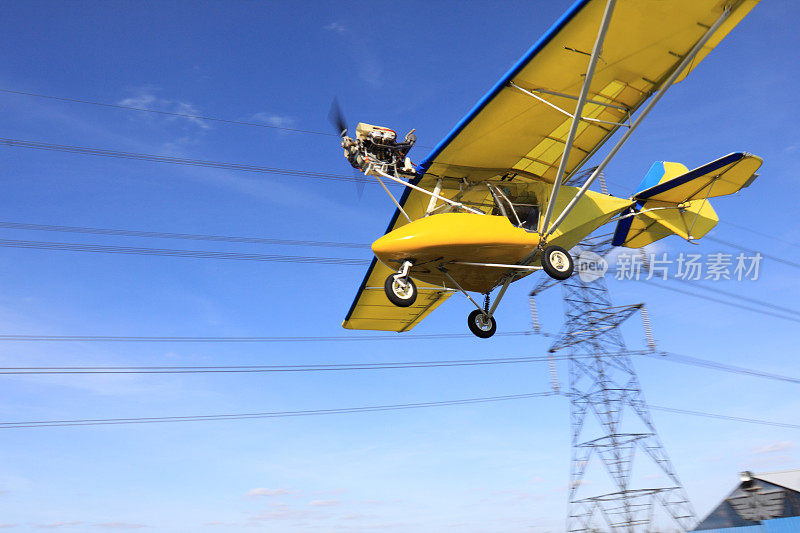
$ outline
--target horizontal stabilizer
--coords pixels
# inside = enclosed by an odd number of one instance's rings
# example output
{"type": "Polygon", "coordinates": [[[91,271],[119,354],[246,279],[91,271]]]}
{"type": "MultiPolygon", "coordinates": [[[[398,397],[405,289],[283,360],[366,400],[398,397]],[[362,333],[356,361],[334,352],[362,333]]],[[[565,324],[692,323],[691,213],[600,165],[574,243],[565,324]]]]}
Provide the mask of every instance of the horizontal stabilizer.
{"type": "Polygon", "coordinates": [[[634,204],[622,213],[612,240],[612,245],[639,248],[673,234],[690,241],[701,238],[717,224],[719,218],[707,198],[732,194],[751,184],[757,176],[756,172],[762,163],[760,157],[740,152],[730,154],[692,170],[679,163],[660,161],[654,163],[633,196],[634,204]]]}
{"type": "Polygon", "coordinates": [[[730,154],[690,171],[675,175],[675,171],[685,167],[677,163],[659,162],[654,163],[641,185],[640,190],[633,195],[634,200],[655,200],[680,204],[691,200],[722,196],[732,194],[751,184],[757,175],[755,173],[762,164],[762,158],[749,154],[741,152],[730,154]]]}

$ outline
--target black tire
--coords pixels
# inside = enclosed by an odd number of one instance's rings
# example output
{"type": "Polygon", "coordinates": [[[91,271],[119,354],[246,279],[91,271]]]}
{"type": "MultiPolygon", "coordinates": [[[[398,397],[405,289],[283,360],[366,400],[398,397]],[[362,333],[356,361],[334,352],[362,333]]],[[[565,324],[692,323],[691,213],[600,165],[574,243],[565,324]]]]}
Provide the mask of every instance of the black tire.
{"type": "Polygon", "coordinates": [[[544,270],[549,276],[557,280],[566,280],[571,276],[574,270],[574,261],[568,251],[559,246],[548,246],[542,253],[541,263],[544,270]]]}
{"type": "Polygon", "coordinates": [[[399,307],[409,307],[415,303],[418,293],[416,285],[410,277],[398,280],[393,273],[385,280],[384,289],[387,297],[392,304],[399,307]],[[405,283],[405,288],[401,285],[405,283]]]}
{"type": "Polygon", "coordinates": [[[488,321],[485,319],[487,318],[484,312],[476,309],[468,315],[468,327],[473,334],[480,338],[489,338],[493,336],[496,331],[497,327],[495,319],[492,317],[488,317],[488,321]]]}

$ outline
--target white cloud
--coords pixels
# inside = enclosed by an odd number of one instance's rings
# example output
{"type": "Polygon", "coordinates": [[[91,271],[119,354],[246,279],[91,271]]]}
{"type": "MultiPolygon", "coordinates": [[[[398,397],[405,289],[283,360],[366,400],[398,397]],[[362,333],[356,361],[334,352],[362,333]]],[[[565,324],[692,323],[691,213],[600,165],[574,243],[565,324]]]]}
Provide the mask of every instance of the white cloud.
{"type": "Polygon", "coordinates": [[[308,505],[314,507],[321,507],[338,506],[341,502],[338,500],[311,500],[308,505]]]}
{"type": "Polygon", "coordinates": [[[171,122],[181,121],[205,130],[210,128],[209,122],[196,117],[202,113],[195,106],[187,102],[167,99],[158,97],[155,93],[154,89],[147,87],[134,90],[135,95],[118,101],[116,105],[147,109],[169,113],[174,113],[174,115],[167,114],[163,115],[164,121],[171,122]]]}
{"type": "Polygon", "coordinates": [[[282,488],[274,489],[259,487],[258,488],[254,488],[248,491],[246,495],[249,497],[254,497],[287,495],[295,492],[289,489],[282,488]]]}
{"type": "Polygon", "coordinates": [[[96,523],[91,525],[95,527],[100,527],[106,529],[136,529],[150,527],[143,524],[120,522],[107,522],[103,523],[96,523]]]}
{"type": "Polygon", "coordinates": [[[332,22],[324,27],[324,30],[334,32],[339,34],[343,34],[348,30],[343,24],[336,22],[332,22]]]}
{"type": "Polygon", "coordinates": [[[754,448],[753,453],[758,454],[766,454],[790,450],[794,448],[794,443],[787,441],[781,441],[761,446],[754,448]]]}
{"type": "Polygon", "coordinates": [[[49,528],[71,527],[76,526],[82,523],[78,521],[61,521],[57,522],[43,524],[36,524],[35,527],[40,528],[44,528],[51,529],[49,528]]]}
{"type": "Polygon", "coordinates": [[[271,126],[282,128],[292,127],[296,122],[294,118],[289,116],[272,114],[264,112],[260,112],[252,115],[252,120],[264,123],[271,126]]]}

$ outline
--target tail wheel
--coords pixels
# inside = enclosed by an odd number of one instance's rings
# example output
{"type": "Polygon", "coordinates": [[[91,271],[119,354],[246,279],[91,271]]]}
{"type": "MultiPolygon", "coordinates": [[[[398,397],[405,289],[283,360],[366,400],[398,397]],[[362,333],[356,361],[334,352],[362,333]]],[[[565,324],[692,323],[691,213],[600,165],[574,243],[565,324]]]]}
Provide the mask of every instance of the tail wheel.
{"type": "Polygon", "coordinates": [[[409,307],[415,303],[418,293],[416,285],[410,277],[401,277],[396,274],[391,274],[386,280],[384,284],[384,288],[386,295],[390,302],[399,307],[409,307]]]}
{"type": "Polygon", "coordinates": [[[468,327],[473,334],[480,338],[489,338],[493,336],[497,327],[495,319],[482,311],[476,309],[468,315],[468,327]]]}
{"type": "Polygon", "coordinates": [[[542,254],[541,263],[544,270],[551,277],[558,280],[564,280],[568,278],[572,275],[574,268],[574,263],[573,259],[568,252],[564,248],[557,246],[548,246],[542,254]]]}

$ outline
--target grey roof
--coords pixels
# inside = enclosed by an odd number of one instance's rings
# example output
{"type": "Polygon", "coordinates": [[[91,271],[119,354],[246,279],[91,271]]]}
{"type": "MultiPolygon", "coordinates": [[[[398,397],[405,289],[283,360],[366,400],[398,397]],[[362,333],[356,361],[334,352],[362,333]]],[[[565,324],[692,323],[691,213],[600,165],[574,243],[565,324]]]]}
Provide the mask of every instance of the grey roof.
{"type": "Polygon", "coordinates": [[[800,492],[800,470],[784,470],[786,471],[781,471],[765,473],[753,473],[751,477],[770,483],[784,487],[797,492],[800,492]]]}

